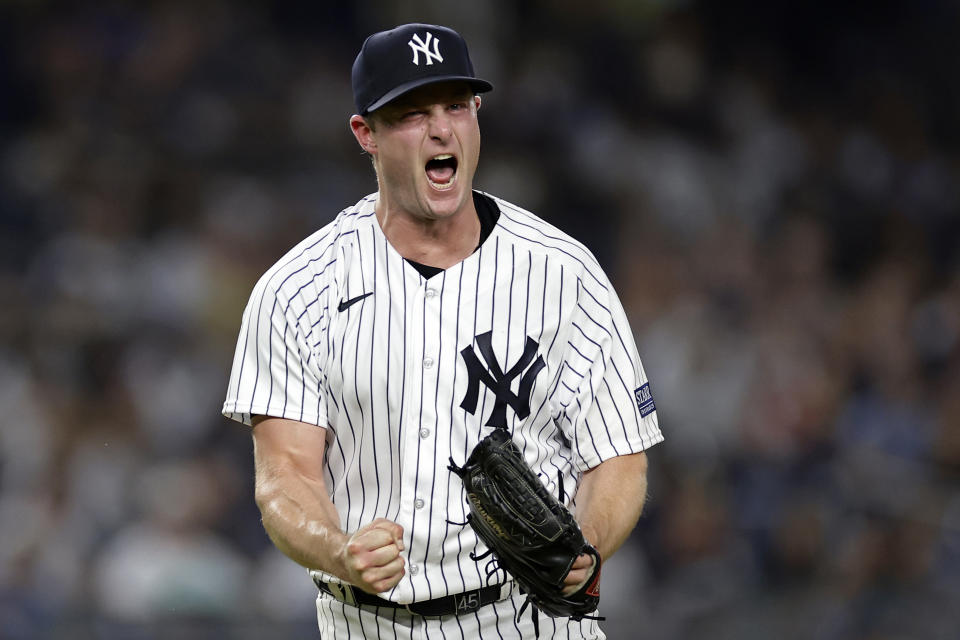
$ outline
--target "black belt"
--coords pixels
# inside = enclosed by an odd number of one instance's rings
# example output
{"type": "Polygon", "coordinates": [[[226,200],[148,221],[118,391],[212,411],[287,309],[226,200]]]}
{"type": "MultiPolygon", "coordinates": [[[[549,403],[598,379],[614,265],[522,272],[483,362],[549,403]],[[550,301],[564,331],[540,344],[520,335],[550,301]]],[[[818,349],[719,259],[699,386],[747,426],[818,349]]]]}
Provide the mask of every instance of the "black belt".
{"type": "Polygon", "coordinates": [[[314,582],[320,590],[347,604],[356,606],[363,605],[404,609],[412,613],[422,616],[435,617],[470,613],[484,606],[500,600],[510,593],[509,583],[490,586],[425,601],[416,602],[405,605],[384,599],[344,583],[327,583],[314,576],[314,582]]]}

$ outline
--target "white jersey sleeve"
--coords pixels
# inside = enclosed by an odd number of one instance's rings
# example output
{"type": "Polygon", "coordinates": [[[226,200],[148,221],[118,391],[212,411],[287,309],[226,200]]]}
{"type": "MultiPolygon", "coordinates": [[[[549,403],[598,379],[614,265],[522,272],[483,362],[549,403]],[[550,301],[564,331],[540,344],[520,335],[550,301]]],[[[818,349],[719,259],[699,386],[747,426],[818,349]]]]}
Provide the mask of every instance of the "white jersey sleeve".
{"type": "Polygon", "coordinates": [[[571,442],[577,468],[581,471],[592,468],[612,457],[643,451],[663,440],[650,388],[623,308],[611,284],[600,270],[592,270],[578,280],[576,306],[570,323],[565,361],[571,369],[583,372],[566,400],[560,425],[571,442]]]}
{"type": "Polygon", "coordinates": [[[227,417],[250,426],[252,414],[279,417],[327,427],[327,412],[322,388],[323,374],[320,360],[323,356],[324,312],[307,314],[307,306],[324,304],[325,296],[316,294],[317,282],[315,278],[307,280],[297,264],[313,262],[306,251],[293,259],[280,261],[262,277],[255,287],[244,312],[225,403],[221,412],[227,417]]]}

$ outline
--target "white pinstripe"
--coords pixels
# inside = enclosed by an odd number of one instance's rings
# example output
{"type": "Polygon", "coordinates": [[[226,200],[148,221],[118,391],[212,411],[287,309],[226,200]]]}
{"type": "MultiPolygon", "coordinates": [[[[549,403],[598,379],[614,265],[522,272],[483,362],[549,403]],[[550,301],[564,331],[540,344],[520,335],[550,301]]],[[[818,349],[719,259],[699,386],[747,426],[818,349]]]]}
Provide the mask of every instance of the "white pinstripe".
{"type": "MultiPolygon", "coordinates": [[[[252,413],[281,417],[331,428],[334,437],[325,457],[326,479],[344,528],[349,532],[380,516],[400,523],[405,529],[407,575],[386,597],[403,604],[485,586],[484,570],[467,556],[480,545],[472,529],[447,524],[466,520],[466,505],[459,480],[445,469],[449,456],[460,464],[491,427],[484,425],[494,411],[496,395],[483,383],[474,414],[460,407],[468,388],[468,372],[460,350],[479,347],[475,337],[492,331],[492,351],[505,372],[519,359],[529,336],[546,365],[534,379],[529,399],[530,415],[522,421],[509,406],[505,414],[516,443],[550,490],[557,493],[560,475],[568,493],[573,491],[582,472],[611,457],[643,450],[662,440],[655,411],[642,418],[632,392],[647,381],[624,313],[612,287],[592,255],[579,243],[527,211],[497,199],[500,215],[496,228],[475,254],[427,281],[389,245],[373,214],[377,195],[373,193],[294,248],[258,281],[244,314],[223,414],[249,425],[252,413]],[[370,292],[342,312],[337,305],[370,292]]],[[[519,375],[510,391],[519,392],[519,375]]]]}

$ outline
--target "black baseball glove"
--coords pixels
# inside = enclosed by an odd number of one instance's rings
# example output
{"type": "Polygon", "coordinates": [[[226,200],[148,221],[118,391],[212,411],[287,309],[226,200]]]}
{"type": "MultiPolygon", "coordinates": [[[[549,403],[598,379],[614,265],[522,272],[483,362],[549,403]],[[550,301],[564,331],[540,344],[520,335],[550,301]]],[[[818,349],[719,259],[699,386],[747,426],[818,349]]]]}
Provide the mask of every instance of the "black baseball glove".
{"type": "Polygon", "coordinates": [[[465,485],[470,511],[467,520],[504,569],[515,579],[527,597],[521,612],[529,603],[534,606],[535,625],[537,608],[552,617],[591,618],[599,603],[599,583],[601,559],[596,549],[586,541],[579,526],[569,511],[549,493],[527,464],[506,430],[498,428],[476,445],[463,467],[457,467],[451,457],[449,469],[457,474],[465,485]],[[593,573],[579,590],[569,595],[563,595],[564,579],[579,554],[589,554],[595,557],[593,573]]]}

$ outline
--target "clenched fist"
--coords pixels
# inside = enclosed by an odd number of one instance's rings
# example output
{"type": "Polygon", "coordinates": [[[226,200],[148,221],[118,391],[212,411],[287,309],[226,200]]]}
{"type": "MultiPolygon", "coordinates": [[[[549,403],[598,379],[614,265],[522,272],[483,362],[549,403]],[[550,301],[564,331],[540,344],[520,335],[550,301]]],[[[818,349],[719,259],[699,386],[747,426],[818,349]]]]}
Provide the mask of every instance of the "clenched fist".
{"type": "Polygon", "coordinates": [[[399,554],[404,550],[403,538],[403,528],[398,524],[383,518],[378,518],[354,532],[345,542],[339,553],[348,575],[344,576],[347,581],[360,589],[373,594],[384,592],[394,587],[405,574],[403,557],[399,554]]]}

